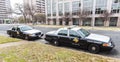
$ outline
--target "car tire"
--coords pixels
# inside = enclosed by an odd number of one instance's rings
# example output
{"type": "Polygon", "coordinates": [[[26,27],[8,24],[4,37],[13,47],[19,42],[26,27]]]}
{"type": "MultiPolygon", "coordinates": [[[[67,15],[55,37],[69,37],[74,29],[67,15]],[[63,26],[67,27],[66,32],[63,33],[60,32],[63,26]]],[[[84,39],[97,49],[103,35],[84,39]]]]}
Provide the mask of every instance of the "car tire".
{"type": "Polygon", "coordinates": [[[24,38],[25,40],[29,40],[29,36],[26,35],[24,38]]]}
{"type": "Polygon", "coordinates": [[[58,46],[61,44],[57,41],[53,41],[53,45],[58,46]]]}
{"type": "Polygon", "coordinates": [[[99,53],[100,49],[100,47],[98,45],[92,44],[90,46],[89,44],[88,50],[90,53],[94,53],[95,54],[99,53]]]}
{"type": "Polygon", "coordinates": [[[14,35],[12,34],[10,34],[10,37],[14,37],[14,35]]]}

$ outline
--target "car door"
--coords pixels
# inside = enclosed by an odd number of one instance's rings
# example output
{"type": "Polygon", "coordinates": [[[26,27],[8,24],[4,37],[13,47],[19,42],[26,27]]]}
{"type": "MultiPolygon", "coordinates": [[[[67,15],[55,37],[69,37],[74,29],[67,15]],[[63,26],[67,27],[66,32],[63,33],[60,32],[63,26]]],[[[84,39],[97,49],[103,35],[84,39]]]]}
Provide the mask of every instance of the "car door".
{"type": "Polygon", "coordinates": [[[80,34],[75,31],[71,30],[69,30],[69,41],[73,44],[79,45],[83,46],[86,42],[83,38],[81,38],[80,34]]]}
{"type": "Polygon", "coordinates": [[[21,37],[19,38],[24,38],[24,37],[23,33],[19,27],[17,29],[17,36],[21,37]]]}
{"type": "Polygon", "coordinates": [[[68,30],[60,30],[58,33],[58,37],[59,37],[58,41],[62,43],[69,43],[68,30]]]}
{"type": "Polygon", "coordinates": [[[17,36],[17,32],[15,31],[17,31],[17,27],[13,27],[11,31],[11,33],[13,36],[17,36]]]}

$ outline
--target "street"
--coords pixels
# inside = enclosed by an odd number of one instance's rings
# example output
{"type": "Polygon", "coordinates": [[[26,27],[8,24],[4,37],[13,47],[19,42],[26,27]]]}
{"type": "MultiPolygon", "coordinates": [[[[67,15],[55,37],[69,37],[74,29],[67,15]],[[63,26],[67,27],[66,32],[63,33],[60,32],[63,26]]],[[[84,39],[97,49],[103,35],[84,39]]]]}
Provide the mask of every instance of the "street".
{"type": "MultiPolygon", "coordinates": [[[[98,53],[101,55],[111,57],[120,58],[120,39],[119,41],[120,37],[120,32],[114,31],[106,31],[92,30],[88,30],[92,33],[94,33],[103,35],[110,36],[113,40],[116,46],[115,47],[111,52],[104,52],[98,53]]],[[[4,25],[5,24],[1,25],[0,26],[0,35],[9,36],[6,34],[6,30],[7,30],[13,27],[14,26],[16,25],[9,25],[11,24],[7,25],[8,24],[4,25]]],[[[32,27],[39,30],[40,30],[45,33],[53,30],[57,30],[57,28],[48,28],[40,27],[36,26],[38,27],[32,27]]],[[[35,40],[42,43],[46,43],[47,42],[43,40],[45,39],[41,39],[39,40],[35,40]]],[[[79,51],[83,51],[85,50],[81,50],[79,51]]],[[[72,48],[71,47],[71,49],[72,49],[72,48]]],[[[76,50],[76,49],[75,48],[75,50],[76,50]]]]}

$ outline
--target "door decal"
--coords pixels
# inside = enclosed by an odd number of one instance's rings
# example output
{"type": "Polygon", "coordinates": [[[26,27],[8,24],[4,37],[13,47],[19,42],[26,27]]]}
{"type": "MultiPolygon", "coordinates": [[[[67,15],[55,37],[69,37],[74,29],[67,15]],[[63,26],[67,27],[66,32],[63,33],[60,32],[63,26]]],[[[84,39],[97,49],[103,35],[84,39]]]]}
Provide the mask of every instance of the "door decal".
{"type": "Polygon", "coordinates": [[[17,35],[19,35],[20,34],[17,30],[17,35]]]}
{"type": "Polygon", "coordinates": [[[78,38],[74,38],[73,40],[76,44],[77,42],[78,44],[79,40],[78,38]]]}

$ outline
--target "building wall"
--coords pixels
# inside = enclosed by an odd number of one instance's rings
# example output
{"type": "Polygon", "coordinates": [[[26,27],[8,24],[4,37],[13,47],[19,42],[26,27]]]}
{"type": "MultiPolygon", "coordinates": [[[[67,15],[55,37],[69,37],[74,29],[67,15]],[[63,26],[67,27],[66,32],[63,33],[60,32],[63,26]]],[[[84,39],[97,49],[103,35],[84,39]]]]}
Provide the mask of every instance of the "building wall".
{"type": "Polygon", "coordinates": [[[10,0],[0,0],[0,23],[5,23],[5,19],[11,19],[11,14],[8,13],[8,11],[9,11],[11,7],[10,2],[10,0]]]}
{"type": "Polygon", "coordinates": [[[63,25],[66,25],[66,23],[68,23],[68,26],[69,25],[73,25],[76,21],[73,20],[75,19],[72,19],[73,18],[77,19],[80,18],[76,15],[75,15],[71,14],[76,11],[76,9],[87,10],[91,11],[91,15],[87,16],[89,19],[88,21],[88,19],[86,20],[78,20],[80,26],[81,25],[87,25],[96,26],[94,25],[99,26],[120,26],[120,1],[118,0],[46,0],[46,16],[47,14],[46,18],[47,17],[46,21],[48,22],[49,20],[47,19],[51,19],[52,22],[54,18],[58,19],[56,21],[57,21],[57,25],[60,24],[60,20],[59,19],[63,19],[64,15],[65,17],[65,12],[69,12],[70,16],[71,15],[73,16],[71,17],[71,21],[70,19],[69,22],[70,23],[67,22],[68,20],[63,20],[63,25]],[[110,15],[111,18],[110,19],[106,21],[101,19],[101,17],[104,17],[100,15],[103,14],[103,10],[104,11],[107,10],[108,12],[112,12],[114,14],[110,15]],[[117,22],[112,21],[114,20],[117,20],[117,22]],[[119,13],[116,12],[119,11],[119,13]],[[62,14],[61,15],[61,16],[58,15],[62,14]],[[89,22],[90,19],[91,22],[89,22]],[[84,23],[86,24],[83,24],[84,23]]]}
{"type": "Polygon", "coordinates": [[[41,13],[45,13],[45,0],[24,0],[24,5],[29,4],[29,5],[34,7],[35,8],[37,12],[41,13]]]}

